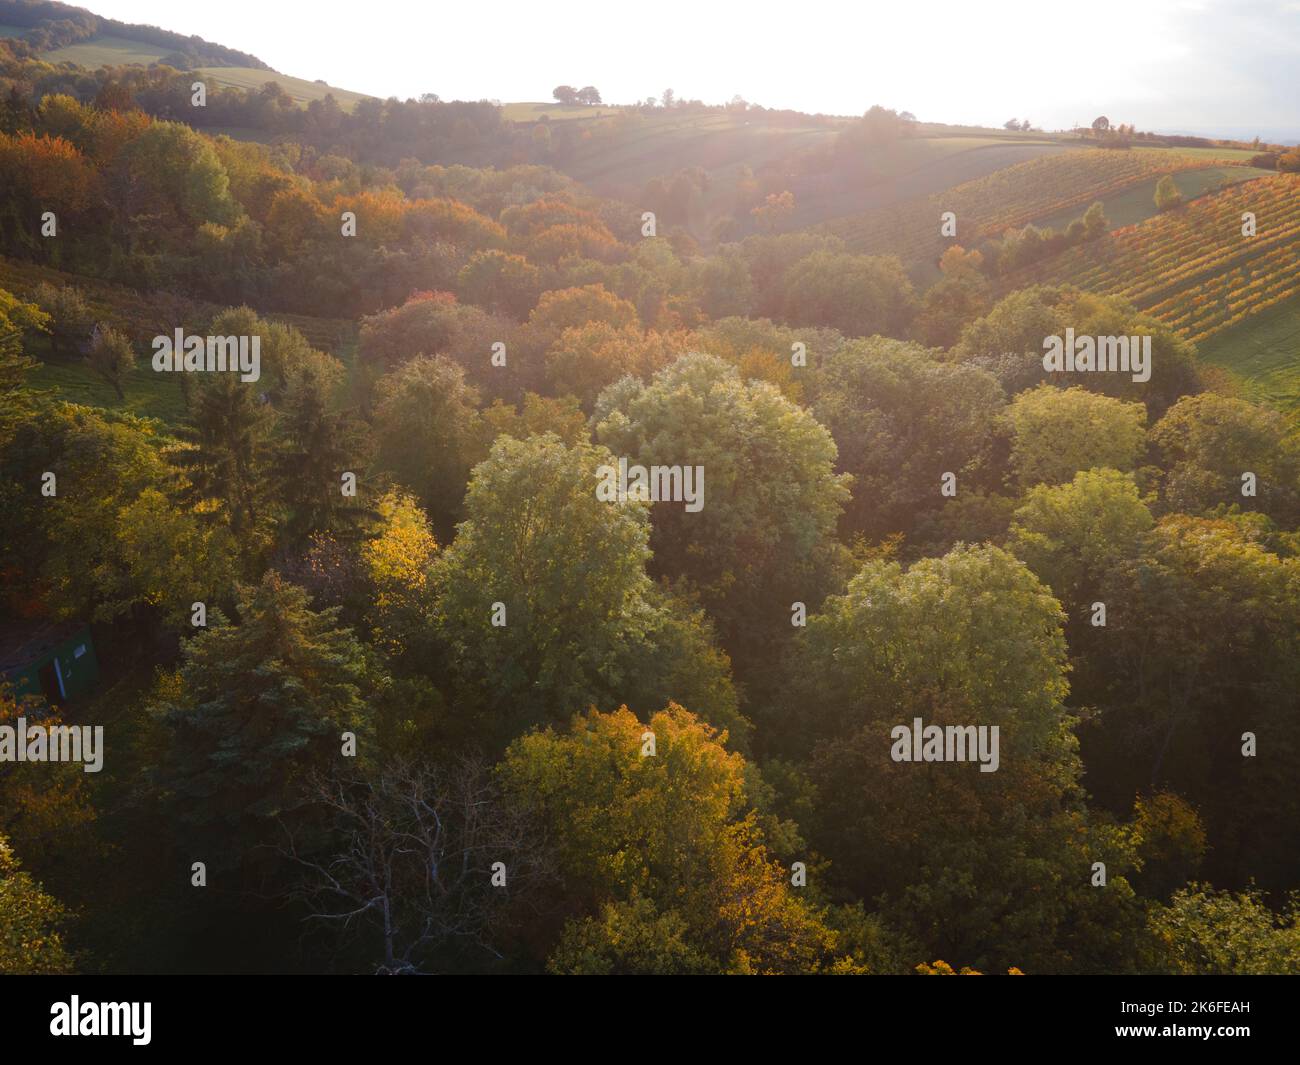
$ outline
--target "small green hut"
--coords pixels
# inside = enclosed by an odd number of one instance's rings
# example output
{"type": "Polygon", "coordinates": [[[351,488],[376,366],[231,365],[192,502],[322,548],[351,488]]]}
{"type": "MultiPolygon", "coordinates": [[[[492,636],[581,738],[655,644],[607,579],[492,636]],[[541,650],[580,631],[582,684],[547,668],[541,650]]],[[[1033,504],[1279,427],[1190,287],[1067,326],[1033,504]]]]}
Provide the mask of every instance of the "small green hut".
{"type": "Polygon", "coordinates": [[[88,625],[81,622],[28,621],[7,623],[0,627],[0,674],[13,688],[16,695],[42,695],[52,704],[60,704],[88,693],[98,681],[99,669],[88,625]]]}

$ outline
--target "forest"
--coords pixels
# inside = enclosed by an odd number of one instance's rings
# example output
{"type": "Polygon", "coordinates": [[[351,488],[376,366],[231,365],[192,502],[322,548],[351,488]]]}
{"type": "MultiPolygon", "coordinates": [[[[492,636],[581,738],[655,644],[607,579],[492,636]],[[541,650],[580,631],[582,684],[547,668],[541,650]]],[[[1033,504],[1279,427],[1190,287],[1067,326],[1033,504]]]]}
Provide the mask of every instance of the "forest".
{"type": "Polygon", "coordinates": [[[1300,148],[1150,134],[1103,119],[1074,131],[947,128],[877,105],[851,118],[661,97],[619,106],[564,84],[546,106],[415,99],[296,100],[276,80],[239,88],[221,70],[276,74],[249,53],[39,0],[5,0],[0,35],[0,973],[1093,974],[1300,974],[1300,372],[1293,325],[1299,318],[1300,148]],[[110,34],[159,52],[152,65],[79,66],[50,54],[110,34]]]}

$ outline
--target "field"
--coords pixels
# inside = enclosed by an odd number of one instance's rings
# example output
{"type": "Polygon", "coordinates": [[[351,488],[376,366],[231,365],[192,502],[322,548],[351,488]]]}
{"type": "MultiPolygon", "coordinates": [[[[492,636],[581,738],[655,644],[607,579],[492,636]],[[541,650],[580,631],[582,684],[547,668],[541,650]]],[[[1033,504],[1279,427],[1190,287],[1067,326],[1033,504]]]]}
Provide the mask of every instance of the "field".
{"type": "MultiPolygon", "coordinates": [[[[1100,199],[1112,229],[1138,224],[1158,214],[1154,201],[1154,194],[1159,178],[1153,177],[1100,199]]],[[[1246,166],[1222,165],[1198,170],[1189,170],[1171,175],[1186,202],[1230,185],[1271,175],[1272,171],[1246,166]]],[[[1062,230],[1080,213],[1076,207],[1033,220],[1037,226],[1062,230]]]]}
{"type": "Polygon", "coordinates": [[[973,135],[965,136],[919,137],[901,141],[871,160],[871,183],[819,180],[819,175],[804,177],[795,182],[796,210],[790,224],[797,227],[819,224],[931,195],[1029,160],[1067,150],[1053,140],[973,135]]]}
{"type": "Polygon", "coordinates": [[[732,114],[671,112],[650,114],[629,111],[591,124],[575,154],[560,164],[566,173],[603,195],[636,194],[649,179],[676,173],[682,167],[697,166],[711,172],[748,163],[755,171],[766,163],[787,159],[800,148],[834,138],[836,127],[778,127],[732,114]]]}
{"type": "Polygon", "coordinates": [[[564,105],[557,102],[513,102],[501,104],[502,115],[508,121],[523,123],[530,123],[540,121],[544,118],[551,122],[579,120],[591,120],[604,117],[611,117],[621,113],[621,108],[605,105],[588,106],[580,104],[564,105]]]}
{"type": "Polygon", "coordinates": [[[1191,339],[1198,342],[1229,326],[1290,299],[1300,291],[1300,270],[1296,269],[1300,229],[1300,175],[1274,174],[1201,199],[1133,226],[1115,231],[1108,238],[1072,248],[1051,260],[1007,280],[1010,288],[1033,281],[1073,284],[1092,291],[1121,295],[1191,339]],[[1257,237],[1247,237],[1241,233],[1244,212],[1256,215],[1257,237]]]}
{"type": "MultiPolygon", "coordinates": [[[[365,94],[330,86],[320,82],[293,77],[262,69],[241,67],[200,67],[197,71],[215,84],[255,90],[274,80],[298,103],[303,104],[332,94],[343,109],[351,110],[358,100],[366,98],[365,94]]],[[[159,61],[172,52],[155,45],[111,35],[102,35],[91,40],[53,50],[43,57],[53,63],[70,62],[91,70],[110,65],[150,65],[159,61]]]]}
{"type": "Polygon", "coordinates": [[[991,130],[935,130],[922,126],[917,136],[878,147],[849,173],[842,166],[827,170],[799,165],[808,152],[831,148],[846,122],[839,120],[808,120],[804,125],[782,124],[741,113],[629,112],[588,124],[576,152],[555,165],[599,194],[635,201],[651,178],[669,178],[683,168],[699,167],[708,174],[709,185],[690,227],[697,237],[707,239],[712,222],[733,213],[738,183],[745,168],[765,181],[765,187],[791,190],[795,197],[795,212],[786,222],[788,229],[813,225],[935,192],[1023,161],[1064,150],[1056,140],[1040,135],[1006,134],[991,130]]]}
{"type": "Polygon", "coordinates": [[[1197,350],[1202,361],[1229,369],[1241,378],[1248,398],[1266,401],[1287,412],[1296,428],[1300,432],[1300,297],[1293,297],[1222,330],[1202,342],[1197,350]]]}
{"type": "Polygon", "coordinates": [[[53,63],[70,62],[91,70],[110,65],[138,64],[146,66],[157,62],[171,52],[156,45],[111,35],[103,35],[93,39],[57,49],[44,54],[43,58],[53,63]]]}
{"type": "Polygon", "coordinates": [[[55,390],[62,399],[80,404],[125,411],[141,416],[156,418],[168,424],[177,424],[184,418],[185,408],[179,383],[180,375],[154,373],[148,363],[147,352],[137,352],[137,366],[124,383],[125,402],[120,402],[111,386],[78,360],[54,360],[39,343],[30,345],[32,355],[43,360],[30,374],[28,380],[34,388],[55,390]]]}
{"type": "MultiPolygon", "coordinates": [[[[137,340],[137,368],[125,384],[126,404],[119,402],[111,386],[96,375],[78,358],[53,358],[47,342],[38,338],[31,346],[31,353],[43,361],[30,375],[36,387],[56,389],[65,399],[90,405],[120,409],[174,423],[185,413],[176,376],[154,374],[147,366],[148,349],[141,338],[183,317],[186,323],[202,327],[221,308],[214,304],[181,298],[162,293],[144,293],[118,285],[7,258],[0,258],[0,287],[26,298],[43,281],[56,285],[74,285],[81,289],[95,317],[124,329],[137,340]]],[[[350,321],[270,313],[262,316],[298,329],[314,347],[350,362],[355,333],[350,321]]]]}
{"type": "Polygon", "coordinates": [[[1012,165],[929,196],[879,208],[829,224],[826,229],[844,238],[852,250],[872,254],[895,254],[912,266],[934,261],[950,241],[940,236],[939,217],[946,210],[957,215],[957,242],[968,245],[1011,228],[1050,218],[1077,218],[1093,202],[1114,195],[1166,173],[1207,170],[1206,157],[1169,149],[1136,149],[1121,151],[1091,148],[1080,148],[1048,154],[1012,165]]]}
{"type": "Polygon", "coordinates": [[[330,86],[325,83],[287,76],[273,71],[242,67],[201,67],[198,71],[212,82],[220,85],[256,90],[273,80],[300,105],[316,100],[323,100],[326,95],[332,94],[343,109],[351,110],[359,100],[367,98],[367,94],[359,93],[330,86]]]}

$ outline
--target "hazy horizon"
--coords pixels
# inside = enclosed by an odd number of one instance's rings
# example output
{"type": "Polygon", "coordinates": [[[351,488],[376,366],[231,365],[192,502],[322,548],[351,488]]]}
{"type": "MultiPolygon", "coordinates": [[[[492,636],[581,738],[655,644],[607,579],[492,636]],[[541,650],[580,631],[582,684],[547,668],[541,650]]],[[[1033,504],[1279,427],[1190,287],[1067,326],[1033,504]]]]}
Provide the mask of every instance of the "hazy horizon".
{"type": "Polygon", "coordinates": [[[797,21],[788,7],[764,2],[735,12],[667,0],[655,9],[659,17],[614,10],[595,20],[565,20],[546,8],[509,1],[502,6],[428,9],[388,0],[368,4],[363,19],[304,22],[298,10],[240,1],[181,11],[165,0],[97,0],[88,9],[122,21],[152,24],[248,52],[283,73],[381,97],[411,98],[430,91],[445,99],[547,101],[555,84],[595,85],[609,104],[632,104],[672,88],[678,97],[722,103],[738,94],[765,107],[843,115],[858,115],[874,104],[912,112],[924,121],[997,126],[1014,115],[1047,130],[1086,124],[1099,114],[1152,131],[1300,139],[1300,71],[1287,59],[1300,49],[1300,0],[1160,0],[1144,5],[1101,0],[1085,20],[1024,0],[974,7],[923,1],[899,11],[853,12],[819,0],[799,6],[797,21]],[[392,24],[408,24],[412,31],[394,35],[392,24]]]}

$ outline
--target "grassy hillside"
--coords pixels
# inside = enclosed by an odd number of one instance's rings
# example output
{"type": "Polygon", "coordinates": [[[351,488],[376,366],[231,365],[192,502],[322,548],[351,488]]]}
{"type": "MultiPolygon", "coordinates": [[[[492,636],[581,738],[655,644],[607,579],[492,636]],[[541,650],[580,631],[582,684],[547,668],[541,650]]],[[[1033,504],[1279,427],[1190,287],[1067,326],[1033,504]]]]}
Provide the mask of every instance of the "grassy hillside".
{"type": "MultiPolygon", "coordinates": [[[[1154,201],[1154,193],[1159,177],[1152,177],[1119,191],[1100,198],[1112,229],[1138,224],[1158,214],[1154,201]]],[[[1190,170],[1171,175],[1186,202],[1228,186],[1268,175],[1273,171],[1253,167],[1236,165],[1221,165],[1198,170],[1190,170]]],[[[1035,225],[1061,230],[1079,213],[1076,207],[1033,220],[1035,225]]]]}
{"type": "Polygon", "coordinates": [[[669,112],[650,114],[630,111],[590,124],[577,151],[561,164],[566,173],[604,195],[636,194],[649,179],[671,174],[684,167],[697,166],[711,172],[746,163],[756,169],[767,163],[790,157],[797,149],[834,138],[834,127],[775,127],[734,114],[669,112]]]}
{"type": "MultiPolygon", "coordinates": [[[[252,67],[220,66],[198,67],[199,72],[214,84],[257,90],[272,80],[276,82],[297,102],[302,104],[321,99],[332,93],[340,105],[348,110],[367,95],[317,82],[252,67]]],[[[148,43],[111,35],[101,35],[90,40],[54,50],[45,54],[44,58],[55,63],[68,62],[93,70],[103,66],[128,65],[149,65],[158,62],[173,51],[148,43]]]]}
{"type": "Polygon", "coordinates": [[[198,72],[215,84],[255,90],[272,81],[277,82],[298,104],[305,104],[315,100],[321,100],[331,93],[342,108],[351,110],[359,100],[367,98],[367,94],[359,93],[331,86],[321,82],[292,77],[272,71],[242,67],[201,67],[198,72]]]}
{"type": "MultiPolygon", "coordinates": [[[[668,179],[684,168],[699,168],[708,175],[708,188],[689,228],[699,237],[706,238],[714,221],[735,213],[737,188],[744,175],[756,176],[766,190],[790,190],[795,196],[795,212],[786,222],[787,228],[799,228],[863,212],[941,190],[1023,161],[1064,150],[1053,137],[986,130],[955,131],[921,126],[916,136],[871,148],[850,167],[807,165],[810,155],[829,152],[848,121],[808,119],[806,123],[780,124],[759,116],[740,113],[640,112],[628,110],[615,117],[587,123],[577,149],[555,165],[599,194],[635,202],[652,178],[668,179]]],[[[748,219],[742,212],[737,220],[747,227],[748,219]]]]}
{"type": "Polygon", "coordinates": [[[805,226],[856,216],[933,194],[1027,161],[1064,151],[1064,145],[1052,140],[974,135],[970,136],[921,137],[899,142],[871,159],[866,183],[823,178],[819,175],[802,177],[794,183],[796,209],[791,225],[805,226]]]}
{"type": "Polygon", "coordinates": [[[1293,424],[1300,432],[1300,296],[1293,296],[1205,339],[1198,347],[1202,361],[1229,369],[1242,378],[1248,398],[1264,400],[1290,413],[1293,424]]]}
{"type": "Polygon", "coordinates": [[[138,64],[146,66],[157,62],[171,52],[156,45],[111,35],[102,35],[95,38],[48,52],[42,57],[53,63],[70,62],[91,70],[110,65],[138,64]]]}
{"type": "Polygon", "coordinates": [[[580,104],[564,105],[557,102],[515,102],[502,104],[502,114],[505,119],[512,122],[531,123],[545,119],[550,122],[588,120],[616,116],[623,110],[619,107],[606,105],[590,106],[580,104]]]}
{"type": "MultiPolygon", "coordinates": [[[[138,366],[126,383],[126,402],[120,404],[111,386],[92,372],[80,358],[54,358],[47,342],[38,340],[30,346],[30,354],[42,360],[30,377],[36,387],[51,388],[70,401],[129,411],[173,423],[185,413],[177,375],[154,374],[145,362],[147,348],[143,339],[178,324],[200,329],[222,308],[216,304],[159,293],[143,293],[130,288],[0,256],[0,287],[27,298],[42,281],[58,286],[73,285],[81,290],[96,318],[125,330],[136,339],[138,366]]],[[[270,313],[262,316],[297,328],[315,348],[349,360],[354,340],[354,327],[348,320],[270,313]]]]}

